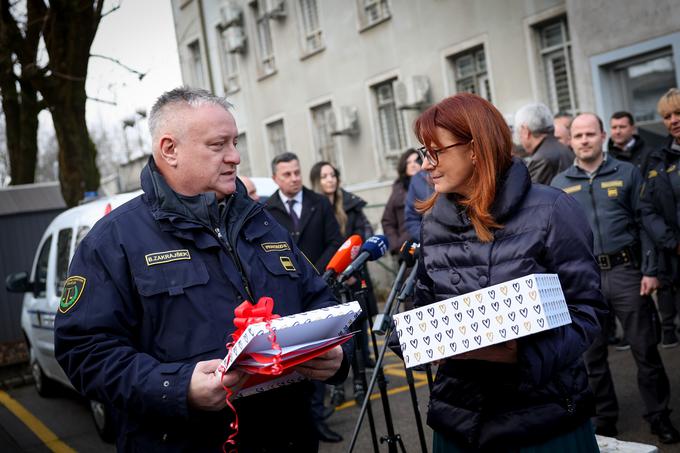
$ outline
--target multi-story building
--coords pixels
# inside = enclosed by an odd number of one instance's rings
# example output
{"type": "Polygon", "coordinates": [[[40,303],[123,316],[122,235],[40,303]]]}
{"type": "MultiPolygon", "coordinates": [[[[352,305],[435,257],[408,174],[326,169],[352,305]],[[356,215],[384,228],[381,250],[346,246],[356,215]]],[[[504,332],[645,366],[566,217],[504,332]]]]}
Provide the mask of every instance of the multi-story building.
{"type": "MultiPolygon", "coordinates": [[[[634,113],[640,127],[663,132],[655,107],[659,96],[669,88],[680,85],[680,0],[531,0],[172,0],[177,40],[184,83],[226,95],[235,106],[243,174],[270,175],[269,163],[275,154],[290,150],[299,154],[304,174],[318,160],[330,160],[340,168],[344,185],[376,205],[386,201],[397,157],[405,148],[419,146],[412,132],[412,122],[422,108],[459,91],[472,91],[492,101],[510,121],[519,106],[535,100],[544,102],[556,112],[596,111],[605,119],[613,112],[624,108],[634,113]]],[[[377,208],[368,214],[375,222],[381,214],[377,208]]]]}

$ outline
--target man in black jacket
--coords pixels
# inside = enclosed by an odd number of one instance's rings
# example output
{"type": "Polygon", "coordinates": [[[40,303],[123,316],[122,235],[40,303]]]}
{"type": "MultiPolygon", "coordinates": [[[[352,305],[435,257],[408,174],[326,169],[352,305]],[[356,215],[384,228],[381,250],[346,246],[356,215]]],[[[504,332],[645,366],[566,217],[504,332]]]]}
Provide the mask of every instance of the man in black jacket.
{"type": "Polygon", "coordinates": [[[610,138],[608,142],[608,153],[617,159],[631,163],[639,169],[642,175],[646,175],[648,157],[651,151],[646,145],[643,139],[637,134],[634,119],[631,113],[624,111],[618,111],[611,116],[610,123],[610,138]]]}
{"type": "MultiPolygon", "coordinates": [[[[291,152],[287,152],[274,157],[271,166],[273,178],[280,188],[265,202],[265,207],[278,222],[291,233],[298,247],[318,271],[322,272],[342,242],[339,226],[330,203],[327,198],[303,187],[298,156],[291,152]]],[[[315,389],[312,399],[312,414],[315,419],[315,426],[319,439],[326,442],[342,442],[342,436],[329,428],[323,420],[333,411],[326,411],[323,404],[325,389],[325,384],[314,382],[315,389]]]]}
{"type": "Polygon", "coordinates": [[[541,103],[527,104],[519,109],[515,116],[514,128],[516,141],[521,144],[529,156],[527,164],[532,182],[549,185],[554,177],[573,163],[574,157],[573,152],[567,147],[558,141],[554,134],[553,117],[548,107],[541,103]]]}

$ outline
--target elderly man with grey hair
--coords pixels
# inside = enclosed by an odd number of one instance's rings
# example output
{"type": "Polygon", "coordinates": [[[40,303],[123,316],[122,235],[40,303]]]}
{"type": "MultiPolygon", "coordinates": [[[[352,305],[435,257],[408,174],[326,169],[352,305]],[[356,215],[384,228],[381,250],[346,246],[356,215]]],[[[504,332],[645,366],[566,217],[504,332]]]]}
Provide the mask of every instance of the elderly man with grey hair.
{"type": "Polygon", "coordinates": [[[574,158],[572,151],[557,140],[554,134],[553,116],[548,107],[541,103],[534,103],[523,106],[515,113],[514,129],[515,141],[521,144],[528,155],[527,164],[532,182],[549,185],[556,175],[573,164],[574,158]]]}
{"type": "MultiPolygon", "coordinates": [[[[238,130],[228,102],[204,90],[177,88],[162,95],[149,113],[153,155],[141,175],[143,194],[118,208],[97,223],[80,244],[72,260],[62,302],[55,323],[55,356],[77,390],[115,411],[119,451],[164,451],[219,452],[230,433],[230,424],[238,422],[237,446],[240,451],[315,452],[319,449],[310,407],[311,385],[307,380],[234,401],[238,419],[228,407],[224,385],[237,392],[250,376],[239,369],[223,372],[219,367],[234,328],[235,309],[265,296],[273,298],[273,314],[288,315],[336,305],[335,297],[283,227],[258,203],[249,198],[245,187],[236,177],[240,156],[237,147],[238,130]]],[[[350,361],[340,345],[291,369],[308,378],[333,384],[345,381],[350,361]]]]}

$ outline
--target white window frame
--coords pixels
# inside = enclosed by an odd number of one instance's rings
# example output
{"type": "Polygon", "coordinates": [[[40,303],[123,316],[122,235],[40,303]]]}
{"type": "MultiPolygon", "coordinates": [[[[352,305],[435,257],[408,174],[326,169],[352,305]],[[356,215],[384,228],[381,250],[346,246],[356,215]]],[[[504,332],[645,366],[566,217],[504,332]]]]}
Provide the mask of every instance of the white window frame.
{"type": "Polygon", "coordinates": [[[670,47],[675,67],[676,79],[676,87],[680,85],[680,32],[670,34],[590,57],[590,63],[596,111],[601,118],[608,119],[613,112],[621,109],[616,107],[611,97],[611,75],[609,68],[613,64],[651,53],[670,47]]]}
{"type": "Polygon", "coordinates": [[[309,120],[314,152],[314,157],[317,161],[322,160],[328,161],[336,166],[339,165],[338,158],[338,147],[335,139],[331,134],[334,128],[334,106],[331,100],[328,100],[309,106],[309,120]],[[321,108],[328,108],[325,118],[325,132],[319,129],[315,115],[321,108]]]}
{"type": "Polygon", "coordinates": [[[488,53],[483,43],[447,56],[447,60],[454,93],[465,92],[470,92],[459,90],[458,84],[461,82],[458,77],[457,70],[457,61],[465,57],[472,57],[475,65],[474,72],[475,73],[465,78],[472,78],[474,86],[474,93],[492,102],[494,98],[491,87],[491,80],[489,74],[488,53]],[[484,54],[484,70],[480,71],[477,67],[477,63],[476,58],[480,51],[484,54]]]}
{"type": "Polygon", "coordinates": [[[239,73],[239,64],[237,54],[230,52],[224,41],[224,35],[227,29],[219,26],[215,26],[216,34],[216,38],[220,64],[220,70],[222,82],[222,86],[225,94],[231,94],[238,91],[240,88],[239,73]]]}
{"type": "Polygon", "coordinates": [[[565,11],[545,17],[544,15],[540,20],[531,21],[529,32],[531,40],[536,57],[533,62],[535,67],[540,68],[539,70],[542,81],[541,97],[555,114],[562,110],[557,103],[556,87],[550,73],[552,68],[546,65],[546,60],[552,55],[556,55],[561,52],[565,59],[568,88],[571,105],[566,111],[573,114],[578,111],[579,107],[578,94],[576,90],[576,82],[573,65],[573,52],[571,40],[571,34],[568,27],[568,18],[565,11]],[[550,47],[544,48],[541,41],[541,32],[547,27],[559,22],[562,28],[562,32],[565,39],[561,44],[550,47]]]}
{"type": "Polygon", "coordinates": [[[268,159],[270,161],[278,154],[272,145],[270,141],[270,126],[276,123],[281,122],[283,126],[284,152],[289,150],[289,146],[288,135],[286,129],[286,123],[284,115],[277,115],[268,118],[263,121],[263,133],[265,146],[267,151],[268,159]]]}
{"type": "Polygon", "coordinates": [[[249,5],[254,21],[254,33],[256,37],[255,41],[257,45],[257,64],[259,81],[276,73],[276,66],[274,44],[269,16],[266,11],[266,4],[267,0],[251,0],[249,5]]]}
{"type": "Polygon", "coordinates": [[[188,73],[193,87],[200,88],[205,88],[206,76],[206,69],[204,65],[204,60],[203,47],[200,39],[196,38],[188,42],[186,46],[186,52],[188,64],[188,73]]]}
{"type": "Polygon", "coordinates": [[[358,24],[359,31],[362,32],[388,20],[391,18],[391,12],[388,0],[356,0],[358,24]],[[371,19],[369,16],[371,9],[378,11],[376,19],[371,19]]]}
{"type": "Polygon", "coordinates": [[[301,58],[304,59],[310,56],[317,54],[325,49],[325,43],[323,31],[321,24],[322,15],[319,11],[319,4],[318,0],[296,0],[295,4],[297,5],[301,52],[301,58]],[[311,22],[310,18],[306,17],[305,3],[312,5],[316,12],[316,28],[311,22]]]}
{"type": "MultiPolygon", "coordinates": [[[[371,110],[375,119],[375,129],[379,145],[378,149],[381,150],[381,155],[385,158],[398,156],[408,145],[409,140],[405,122],[403,112],[396,107],[396,100],[394,95],[393,82],[400,79],[397,77],[389,77],[371,84],[370,87],[371,110]],[[381,86],[389,87],[392,92],[392,104],[396,117],[396,123],[393,125],[396,126],[398,144],[397,148],[388,148],[388,144],[385,141],[387,131],[383,129],[381,118],[381,106],[379,103],[377,88],[381,86]]],[[[389,107],[388,102],[382,107],[389,107]]]]}

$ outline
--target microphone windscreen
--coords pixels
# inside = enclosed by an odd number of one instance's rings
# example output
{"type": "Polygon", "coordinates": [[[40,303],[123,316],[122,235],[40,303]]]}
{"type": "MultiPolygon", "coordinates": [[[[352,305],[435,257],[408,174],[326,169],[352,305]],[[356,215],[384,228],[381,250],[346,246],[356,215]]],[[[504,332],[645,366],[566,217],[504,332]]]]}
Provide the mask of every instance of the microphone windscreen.
{"type": "Polygon", "coordinates": [[[368,260],[371,261],[376,260],[380,258],[386,253],[388,246],[388,242],[386,237],[382,235],[376,235],[371,237],[365,242],[361,248],[361,252],[368,252],[369,256],[368,260]]]}
{"type": "Polygon", "coordinates": [[[342,273],[359,254],[363,240],[362,240],[361,236],[355,234],[349,237],[339,248],[331,259],[326,267],[326,271],[331,270],[337,274],[342,273]]]}
{"type": "Polygon", "coordinates": [[[417,259],[417,255],[419,244],[411,240],[405,241],[400,249],[399,255],[401,260],[405,262],[408,267],[410,267],[414,265],[417,259]]]}

